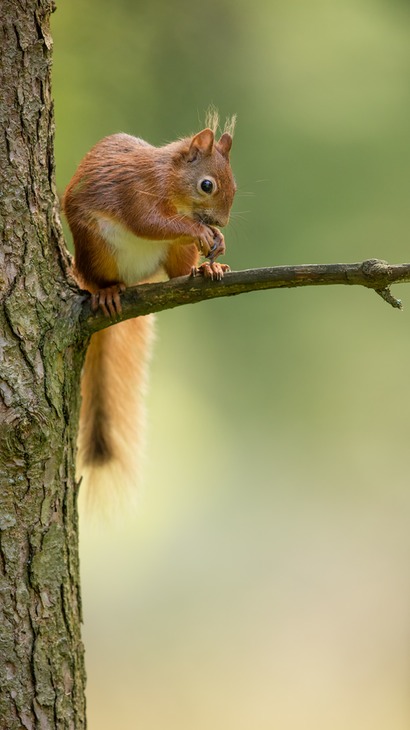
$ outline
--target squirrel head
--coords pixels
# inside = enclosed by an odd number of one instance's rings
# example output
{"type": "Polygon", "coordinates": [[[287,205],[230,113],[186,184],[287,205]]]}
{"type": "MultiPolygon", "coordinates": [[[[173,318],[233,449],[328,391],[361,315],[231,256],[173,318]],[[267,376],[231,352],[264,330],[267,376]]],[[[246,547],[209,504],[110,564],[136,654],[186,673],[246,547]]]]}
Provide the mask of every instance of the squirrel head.
{"type": "Polygon", "coordinates": [[[211,128],[206,128],[192,137],[181,141],[182,147],[174,160],[174,183],[173,195],[178,211],[206,224],[224,227],[228,222],[231,208],[236,190],[236,185],[230,163],[229,156],[232,144],[232,135],[228,132],[224,132],[217,142],[214,132],[211,128]]]}

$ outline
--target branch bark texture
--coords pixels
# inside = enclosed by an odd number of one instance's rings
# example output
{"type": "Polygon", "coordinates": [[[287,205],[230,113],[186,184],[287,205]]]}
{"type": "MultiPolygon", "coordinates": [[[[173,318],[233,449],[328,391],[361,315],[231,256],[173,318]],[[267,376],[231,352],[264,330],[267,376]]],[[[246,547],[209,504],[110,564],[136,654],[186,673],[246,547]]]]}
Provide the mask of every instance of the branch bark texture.
{"type": "MultiPolygon", "coordinates": [[[[253,269],[227,273],[221,281],[213,281],[196,277],[183,277],[163,283],[145,284],[130,288],[122,295],[123,312],[120,319],[126,319],[219,297],[232,296],[252,291],[309,286],[342,285],[357,285],[372,289],[395,308],[402,308],[401,302],[390,293],[390,285],[410,281],[410,264],[405,263],[393,265],[378,259],[371,259],[359,263],[341,264],[320,264],[285,266],[253,269]]],[[[79,324],[81,335],[88,335],[115,323],[98,313],[92,314],[88,294],[83,294],[81,302],[77,301],[75,318],[79,315],[79,324]]]]}

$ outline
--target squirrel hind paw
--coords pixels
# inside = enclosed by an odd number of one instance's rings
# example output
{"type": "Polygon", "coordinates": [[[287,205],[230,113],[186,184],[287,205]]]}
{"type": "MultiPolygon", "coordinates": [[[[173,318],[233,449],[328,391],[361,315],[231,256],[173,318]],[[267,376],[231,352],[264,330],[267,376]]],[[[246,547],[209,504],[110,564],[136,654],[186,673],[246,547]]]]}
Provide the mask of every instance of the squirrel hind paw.
{"type": "Polygon", "coordinates": [[[191,276],[202,276],[207,279],[216,280],[222,280],[225,273],[231,270],[229,266],[230,265],[206,261],[198,267],[193,267],[191,271],[191,276]]]}
{"type": "Polygon", "coordinates": [[[91,307],[93,312],[97,312],[100,308],[105,316],[112,318],[119,316],[122,312],[120,294],[125,291],[126,287],[123,283],[102,288],[97,291],[92,293],[91,298],[91,307]]]}

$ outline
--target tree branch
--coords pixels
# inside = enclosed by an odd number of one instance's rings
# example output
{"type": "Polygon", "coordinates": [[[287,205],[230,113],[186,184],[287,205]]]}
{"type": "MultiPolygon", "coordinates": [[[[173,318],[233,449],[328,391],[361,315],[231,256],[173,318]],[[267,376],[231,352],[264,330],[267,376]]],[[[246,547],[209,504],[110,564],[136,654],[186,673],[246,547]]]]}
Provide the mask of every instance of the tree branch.
{"type": "MultiPolygon", "coordinates": [[[[235,295],[247,292],[267,289],[340,284],[363,286],[374,290],[386,301],[396,308],[402,309],[401,301],[395,298],[390,291],[390,285],[410,281],[410,263],[391,265],[379,259],[371,259],[359,263],[343,264],[313,264],[253,269],[226,273],[222,281],[212,281],[198,277],[181,277],[165,282],[139,285],[128,289],[121,297],[123,312],[119,321],[146,314],[218,297],[235,295]]],[[[80,315],[80,325],[82,333],[86,336],[91,334],[115,323],[99,313],[93,314],[91,310],[88,293],[80,315]]]]}

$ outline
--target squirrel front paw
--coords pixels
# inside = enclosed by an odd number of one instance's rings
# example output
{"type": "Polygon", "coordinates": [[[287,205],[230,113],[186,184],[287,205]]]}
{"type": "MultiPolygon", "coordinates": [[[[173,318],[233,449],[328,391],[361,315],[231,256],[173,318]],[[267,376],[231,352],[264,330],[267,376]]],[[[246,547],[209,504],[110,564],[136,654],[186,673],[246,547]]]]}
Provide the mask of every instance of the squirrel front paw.
{"type": "Polygon", "coordinates": [[[207,257],[212,264],[215,259],[221,255],[224,255],[226,251],[225,240],[223,235],[219,229],[215,227],[210,226],[214,234],[213,243],[211,250],[207,256],[207,257]]]}
{"type": "Polygon", "coordinates": [[[212,261],[219,256],[225,253],[225,242],[223,234],[216,227],[209,225],[203,225],[200,235],[198,237],[198,249],[201,254],[212,261]]]}
{"type": "Polygon", "coordinates": [[[126,287],[125,284],[120,283],[112,286],[103,288],[91,294],[91,308],[94,313],[99,309],[101,309],[104,315],[108,317],[115,317],[121,314],[122,310],[120,297],[120,293],[125,291],[126,287]]]}

